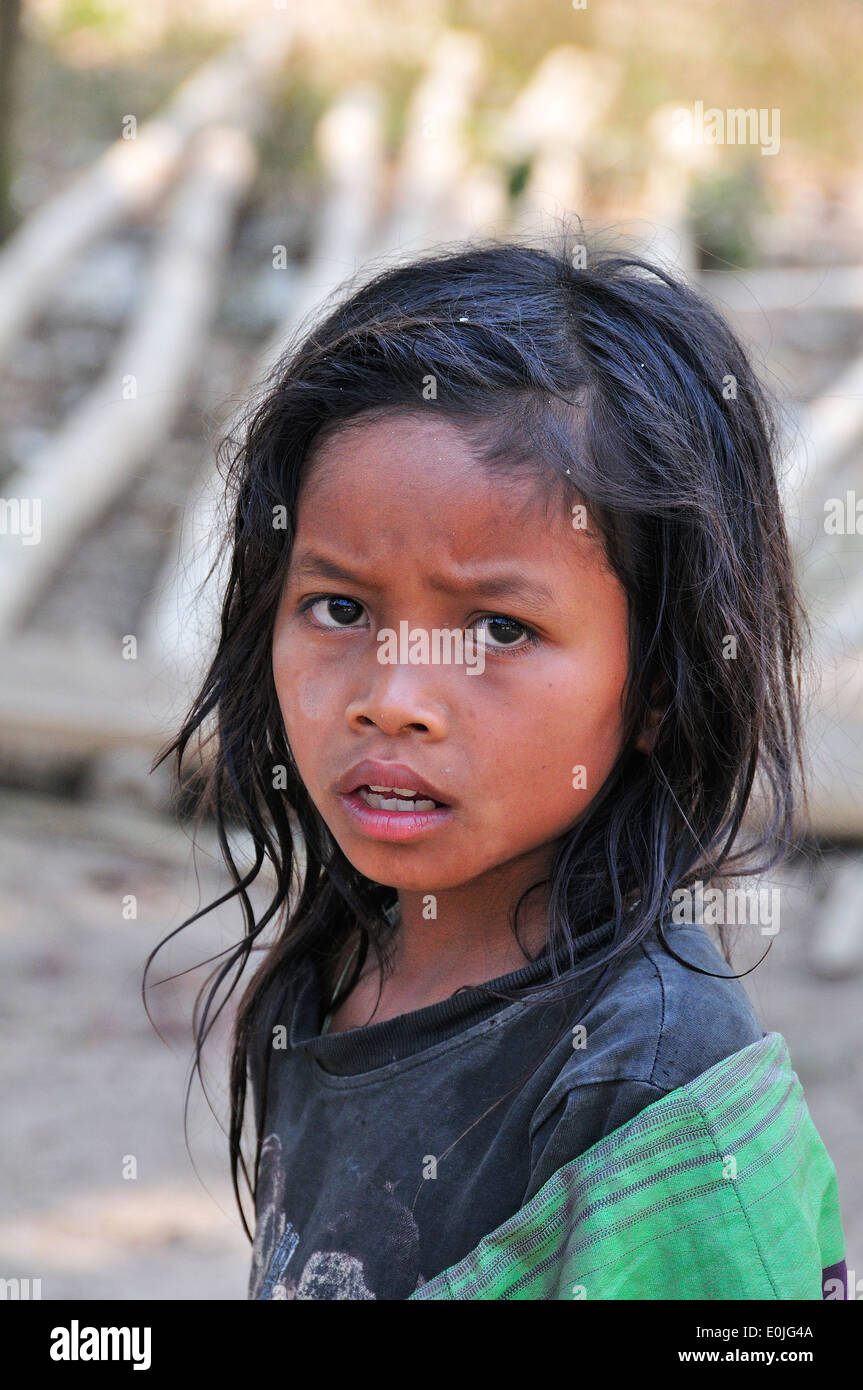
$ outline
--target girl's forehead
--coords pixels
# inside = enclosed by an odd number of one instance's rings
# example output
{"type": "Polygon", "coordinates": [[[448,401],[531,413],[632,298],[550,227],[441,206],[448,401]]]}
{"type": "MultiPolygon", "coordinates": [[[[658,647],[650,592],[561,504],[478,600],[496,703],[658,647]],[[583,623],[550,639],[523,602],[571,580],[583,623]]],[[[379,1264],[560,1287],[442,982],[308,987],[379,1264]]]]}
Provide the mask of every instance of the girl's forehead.
{"type": "Polygon", "coordinates": [[[390,490],[345,494],[333,499],[334,506],[310,507],[297,526],[296,545],[311,544],[317,551],[324,547],[378,564],[384,561],[428,568],[438,564],[459,567],[481,558],[491,561],[503,555],[529,562],[544,556],[551,557],[559,547],[570,544],[562,519],[553,527],[536,508],[529,517],[508,507],[494,492],[478,497],[474,490],[439,488],[431,495],[407,488],[397,499],[390,490]]]}
{"type": "Polygon", "coordinates": [[[383,468],[356,485],[361,469],[349,485],[340,486],[338,473],[332,469],[328,485],[310,489],[300,508],[290,565],[295,580],[316,575],[342,581],[390,575],[401,584],[408,569],[414,575],[435,576],[435,588],[466,586],[481,572],[484,577],[499,569],[544,576],[546,585],[559,586],[565,570],[582,582],[586,571],[607,568],[605,549],[593,530],[573,527],[569,509],[558,500],[552,508],[543,491],[501,476],[469,481],[459,473],[430,483],[415,460],[394,474],[383,468]]]}
{"type": "Polygon", "coordinates": [[[504,556],[513,561],[571,568],[576,575],[609,565],[605,539],[571,482],[544,460],[499,456],[493,465],[483,461],[460,423],[430,409],[426,411],[402,410],[356,416],[327,433],[308,459],[297,512],[296,543],[339,548],[376,565],[396,555],[410,555],[412,564],[426,565],[432,558],[456,566],[504,556]]]}
{"type": "Polygon", "coordinates": [[[421,513],[427,521],[446,509],[459,513],[471,507],[476,522],[501,524],[508,518],[525,523],[547,524],[552,511],[561,511],[562,486],[550,486],[552,479],[542,463],[490,467],[479,458],[459,425],[444,417],[427,414],[401,412],[379,419],[355,418],[323,441],[309,456],[300,495],[300,520],[326,509],[346,517],[352,509],[376,509],[383,518],[404,519],[421,513]]]}
{"type": "Polygon", "coordinates": [[[321,442],[313,445],[307,465],[309,476],[331,481],[334,475],[341,477],[354,474],[359,470],[369,473],[415,461],[422,463],[433,477],[435,464],[460,462],[465,469],[479,469],[479,462],[462,430],[446,417],[415,412],[400,411],[377,416],[359,415],[328,431],[321,442]]]}

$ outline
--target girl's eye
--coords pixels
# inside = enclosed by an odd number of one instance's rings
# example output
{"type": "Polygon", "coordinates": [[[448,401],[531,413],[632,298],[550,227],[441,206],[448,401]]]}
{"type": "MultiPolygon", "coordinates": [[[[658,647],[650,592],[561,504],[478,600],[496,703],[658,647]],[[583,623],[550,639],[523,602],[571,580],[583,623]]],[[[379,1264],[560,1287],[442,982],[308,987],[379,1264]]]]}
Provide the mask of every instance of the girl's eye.
{"type": "Polygon", "coordinates": [[[314,609],[321,606],[325,606],[325,611],[330,618],[334,619],[333,627],[346,627],[352,625],[359,613],[363,612],[363,605],[357,601],[346,597],[330,595],[312,599],[302,605],[301,612],[311,611],[317,622],[324,627],[330,626],[320,614],[315,614],[314,609]]]}
{"type": "MultiPolygon", "coordinates": [[[[535,632],[519,621],[503,615],[485,615],[476,620],[473,626],[486,625],[485,642],[487,650],[498,651],[513,650],[521,652],[535,645],[539,639],[535,632]]],[[[364,610],[364,604],[348,597],[336,595],[325,595],[308,599],[300,606],[300,612],[310,611],[317,625],[326,630],[350,629],[364,610]]]]}
{"type": "Polygon", "coordinates": [[[520,621],[501,615],[487,615],[477,620],[477,625],[487,624],[485,641],[487,649],[494,650],[514,649],[521,651],[533,646],[539,640],[537,634],[520,621]],[[522,635],[526,640],[517,647],[516,644],[522,635]]]}

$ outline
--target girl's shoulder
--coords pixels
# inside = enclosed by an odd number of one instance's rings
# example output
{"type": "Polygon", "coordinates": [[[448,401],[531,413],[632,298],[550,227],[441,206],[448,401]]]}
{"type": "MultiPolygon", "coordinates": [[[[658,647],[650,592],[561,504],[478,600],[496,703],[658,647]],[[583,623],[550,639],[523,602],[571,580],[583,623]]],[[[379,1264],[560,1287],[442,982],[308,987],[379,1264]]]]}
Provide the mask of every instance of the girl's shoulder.
{"type": "Polygon", "coordinates": [[[664,943],[656,929],[641,942],[639,952],[633,954],[625,992],[627,999],[626,1015],[633,1014],[628,991],[634,984],[637,1001],[645,1005],[655,1039],[645,1039],[647,1050],[644,1060],[650,1062],[650,1080],[667,1092],[685,1084],[724,1058],[761,1039],[764,1033],[738,972],[747,966],[728,964],[702,925],[666,923],[663,929],[664,943]]]}
{"type": "Polygon", "coordinates": [[[671,924],[663,928],[670,952],[654,930],[613,965],[604,985],[590,1007],[580,1014],[560,1067],[534,1111],[531,1124],[532,1191],[559,1166],[633,1118],[648,1105],[696,1079],[714,1065],[762,1039],[764,1034],[745,989],[701,925],[671,924]]]}
{"type": "Polygon", "coordinates": [[[517,1211],[456,1264],[411,1296],[415,1298],[806,1300],[848,1297],[844,1237],[835,1167],[812,1120],[782,1036],[773,1032],[725,1059],[588,1146],[568,1154],[564,1125],[554,1131],[517,1211]]]}
{"type": "Polygon", "coordinates": [[[583,1066],[575,1056],[567,1069],[574,1080],[592,1075],[595,1079],[627,1076],[669,1091],[691,1080],[724,1057],[762,1038],[763,1031],[734,965],[729,965],[701,925],[666,923],[663,928],[664,942],[655,928],[612,967],[607,985],[599,994],[587,1017],[583,1066]]]}

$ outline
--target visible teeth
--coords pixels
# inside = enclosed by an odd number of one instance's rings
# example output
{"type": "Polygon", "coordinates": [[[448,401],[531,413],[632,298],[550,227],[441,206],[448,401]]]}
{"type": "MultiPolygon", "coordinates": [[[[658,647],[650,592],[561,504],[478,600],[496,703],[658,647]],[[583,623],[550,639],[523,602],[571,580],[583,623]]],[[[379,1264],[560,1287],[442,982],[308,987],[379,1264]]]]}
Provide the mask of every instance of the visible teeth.
{"type": "Polygon", "coordinates": [[[431,811],[436,808],[436,803],[429,799],[413,799],[399,796],[387,798],[379,794],[380,790],[389,791],[402,791],[399,789],[360,787],[359,794],[367,806],[373,809],[379,809],[391,811],[424,812],[431,811]]]}
{"type": "Polygon", "coordinates": [[[416,789],[381,786],[370,785],[369,789],[373,792],[378,793],[394,793],[405,798],[414,798],[417,794],[416,789]]]}

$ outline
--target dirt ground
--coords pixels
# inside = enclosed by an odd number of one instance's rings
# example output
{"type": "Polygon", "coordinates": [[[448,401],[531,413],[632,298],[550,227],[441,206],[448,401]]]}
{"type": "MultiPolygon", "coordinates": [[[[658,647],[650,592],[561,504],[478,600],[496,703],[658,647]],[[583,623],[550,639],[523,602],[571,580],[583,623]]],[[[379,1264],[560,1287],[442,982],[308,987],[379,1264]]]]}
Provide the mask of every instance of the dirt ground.
{"type": "MultiPolygon", "coordinates": [[[[199,855],[200,893],[190,866],[188,838],[173,824],[133,809],[49,800],[7,792],[0,795],[0,1005],[4,1043],[0,1058],[5,1136],[0,1151],[0,1276],[42,1279],[42,1298],[244,1299],[250,1258],[230,1187],[226,1140],[194,1085],[188,1132],[197,1175],[183,1141],[183,1096],[191,1055],[191,1009],[200,971],[150,992],[151,1009],[167,1042],[160,1041],[143,1011],[139,984],[146,955],[157,941],[224,884],[215,858],[199,855]]],[[[814,1119],[838,1169],[850,1267],[863,1275],[863,1177],[860,1160],[863,1125],[863,1063],[859,973],[835,980],[818,979],[811,966],[813,946],[823,926],[819,900],[837,867],[830,859],[815,871],[801,865],[781,874],[781,928],[764,963],[745,982],[763,1025],[785,1035],[814,1119]]],[[[229,908],[193,927],[153,971],[153,980],[193,964],[230,942],[237,929],[236,911],[229,908]]],[[[223,1121],[227,1110],[222,1029],[207,1070],[213,1102],[223,1121]]],[[[759,935],[753,951],[744,941],[738,969],[751,962],[766,944],[759,935]]]]}

